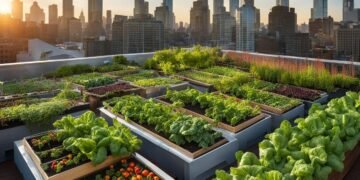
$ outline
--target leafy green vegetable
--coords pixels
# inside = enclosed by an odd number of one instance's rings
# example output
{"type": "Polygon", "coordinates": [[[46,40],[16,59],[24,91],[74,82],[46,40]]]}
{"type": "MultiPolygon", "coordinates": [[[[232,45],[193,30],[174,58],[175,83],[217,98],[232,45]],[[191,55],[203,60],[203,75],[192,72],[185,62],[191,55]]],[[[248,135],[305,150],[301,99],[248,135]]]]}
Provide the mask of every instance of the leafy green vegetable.
{"type": "Polygon", "coordinates": [[[116,80],[106,75],[101,74],[97,73],[91,73],[87,74],[84,74],[67,77],[66,80],[71,82],[74,83],[85,86],[85,88],[90,88],[102,86],[112,84],[116,82],[116,80]]]}
{"type": "Polygon", "coordinates": [[[2,88],[3,93],[2,95],[6,96],[11,95],[22,94],[35,92],[50,91],[61,89],[63,88],[64,84],[60,82],[54,80],[40,79],[27,79],[29,80],[16,81],[18,82],[5,83],[4,85],[0,85],[2,88]]]}
{"type": "Polygon", "coordinates": [[[164,78],[160,77],[158,78],[143,79],[134,81],[134,84],[139,86],[142,87],[146,87],[163,86],[168,86],[178,84],[183,81],[171,78],[164,78]]]}

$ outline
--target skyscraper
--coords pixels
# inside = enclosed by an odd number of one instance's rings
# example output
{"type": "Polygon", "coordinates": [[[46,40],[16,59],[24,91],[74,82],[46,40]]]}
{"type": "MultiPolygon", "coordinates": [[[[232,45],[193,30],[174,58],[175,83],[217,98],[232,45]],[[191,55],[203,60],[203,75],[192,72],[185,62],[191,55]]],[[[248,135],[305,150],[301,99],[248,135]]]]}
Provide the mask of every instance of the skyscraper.
{"type": "Polygon", "coordinates": [[[63,17],[66,18],[73,18],[74,16],[74,11],[73,0],[63,0],[63,17]]]}
{"type": "Polygon", "coordinates": [[[233,41],[233,32],[236,25],[236,20],[232,15],[231,17],[230,12],[223,12],[220,14],[215,14],[214,13],[213,18],[212,39],[216,45],[224,49],[233,49],[235,48],[235,44],[233,41]]]}
{"type": "Polygon", "coordinates": [[[269,33],[275,36],[282,41],[283,41],[288,37],[295,33],[296,31],[297,20],[297,16],[294,8],[290,8],[285,6],[274,6],[269,14],[269,20],[268,29],[269,33]]]}
{"type": "Polygon", "coordinates": [[[85,18],[83,11],[83,9],[80,14],[79,19],[81,23],[82,29],[83,31],[86,27],[86,23],[85,18]]]}
{"type": "Polygon", "coordinates": [[[213,9],[214,7],[213,13],[214,15],[219,14],[220,14],[225,11],[224,2],[224,0],[213,0],[214,4],[213,9]]]}
{"type": "Polygon", "coordinates": [[[162,6],[156,7],[156,9],[154,13],[156,21],[157,20],[163,22],[165,30],[169,30],[173,28],[172,25],[172,18],[171,13],[169,7],[168,7],[163,4],[162,6]]]}
{"type": "Polygon", "coordinates": [[[173,9],[173,0],[163,0],[163,6],[164,6],[168,7],[169,11],[170,20],[169,25],[170,23],[170,29],[173,29],[171,30],[175,29],[175,15],[173,9]]]}
{"type": "Polygon", "coordinates": [[[191,8],[190,15],[190,26],[191,36],[193,40],[197,43],[203,44],[207,41],[209,37],[210,27],[210,10],[208,4],[208,0],[198,0],[194,2],[193,3],[193,7],[191,8]]]}
{"type": "Polygon", "coordinates": [[[14,19],[23,20],[23,2],[19,0],[13,0],[12,3],[12,16],[14,19]]]}
{"type": "Polygon", "coordinates": [[[135,0],[134,15],[135,16],[148,15],[149,13],[149,3],[147,1],[141,0],[135,0]]]}
{"type": "Polygon", "coordinates": [[[240,4],[240,0],[229,0],[229,4],[230,2],[229,6],[231,17],[232,15],[235,19],[236,17],[237,9],[239,8],[240,4]]]}
{"type": "Polygon", "coordinates": [[[58,24],[58,9],[56,4],[53,4],[49,6],[49,24],[58,24]]]}
{"type": "Polygon", "coordinates": [[[277,0],[276,3],[277,6],[285,6],[289,7],[289,0],[277,0]]]}
{"type": "Polygon", "coordinates": [[[336,50],[339,56],[346,56],[346,60],[360,61],[360,27],[352,26],[354,27],[342,27],[336,31],[336,50]]]}
{"type": "Polygon", "coordinates": [[[314,0],[313,3],[312,15],[312,19],[315,19],[324,18],[328,16],[328,1],[326,0],[314,0]]]}
{"type": "Polygon", "coordinates": [[[37,1],[36,2],[35,0],[30,8],[30,14],[29,12],[27,21],[30,22],[34,22],[38,24],[40,24],[44,22],[45,22],[45,15],[44,10],[40,8],[39,3],[38,5],[37,1]]]}
{"type": "Polygon", "coordinates": [[[360,22],[360,9],[354,9],[354,0],[343,0],[343,21],[348,22],[360,22]]]}
{"type": "Polygon", "coordinates": [[[106,17],[106,35],[108,39],[111,39],[111,35],[112,21],[112,14],[111,10],[107,10],[106,17]]]}
{"type": "Polygon", "coordinates": [[[256,9],[254,6],[254,1],[252,0],[245,0],[245,4],[238,10],[237,20],[236,37],[236,49],[242,51],[251,51],[251,52],[255,51],[255,34],[256,14],[256,9]]]}
{"type": "Polygon", "coordinates": [[[105,31],[103,27],[103,0],[88,0],[88,23],[86,31],[86,36],[89,37],[93,37],[97,38],[105,35],[105,31]]]}
{"type": "Polygon", "coordinates": [[[124,52],[124,25],[128,19],[128,17],[127,16],[115,15],[114,20],[112,26],[112,45],[111,43],[112,50],[112,54],[123,54],[124,52]]]}

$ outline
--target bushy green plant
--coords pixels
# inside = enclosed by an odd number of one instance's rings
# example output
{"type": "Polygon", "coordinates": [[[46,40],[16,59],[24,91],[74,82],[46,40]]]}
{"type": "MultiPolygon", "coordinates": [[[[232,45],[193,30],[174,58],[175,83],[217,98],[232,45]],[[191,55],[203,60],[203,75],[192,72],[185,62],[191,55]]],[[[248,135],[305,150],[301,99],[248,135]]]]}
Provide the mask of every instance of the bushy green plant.
{"type": "Polygon", "coordinates": [[[93,66],[85,64],[80,64],[78,65],[73,65],[63,66],[57,69],[57,70],[46,75],[47,77],[56,78],[61,78],[73,75],[81,74],[85,73],[89,73],[93,72],[95,68],[93,66]]]}
{"type": "Polygon", "coordinates": [[[157,78],[144,79],[138,80],[133,82],[134,84],[142,87],[146,87],[163,86],[168,86],[178,84],[183,81],[171,78],[167,78],[159,77],[157,78]]]}
{"type": "Polygon", "coordinates": [[[209,67],[215,65],[215,63],[221,59],[221,50],[214,48],[209,48],[198,46],[194,46],[191,50],[185,49],[169,49],[156,52],[154,56],[145,63],[145,67],[149,69],[154,69],[163,71],[166,74],[173,74],[177,72],[193,68],[197,69],[209,67]]]}
{"type": "Polygon", "coordinates": [[[9,83],[5,83],[3,86],[3,95],[9,95],[22,94],[34,92],[49,91],[61,89],[63,88],[64,84],[63,82],[59,82],[54,80],[44,79],[26,79],[28,80],[23,80],[9,83]]]}
{"type": "Polygon", "coordinates": [[[122,56],[117,56],[113,57],[112,61],[114,62],[112,63],[124,65],[128,65],[129,63],[128,59],[126,57],[122,56]]]}

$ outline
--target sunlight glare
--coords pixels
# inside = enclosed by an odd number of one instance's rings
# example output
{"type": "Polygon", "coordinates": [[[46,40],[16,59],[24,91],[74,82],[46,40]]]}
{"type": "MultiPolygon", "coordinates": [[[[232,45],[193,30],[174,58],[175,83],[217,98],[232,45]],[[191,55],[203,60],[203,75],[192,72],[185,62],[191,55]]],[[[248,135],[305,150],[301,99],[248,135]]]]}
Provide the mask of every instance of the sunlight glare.
{"type": "Polygon", "coordinates": [[[10,5],[6,4],[1,4],[0,7],[0,14],[7,14],[11,13],[11,9],[10,5]]]}

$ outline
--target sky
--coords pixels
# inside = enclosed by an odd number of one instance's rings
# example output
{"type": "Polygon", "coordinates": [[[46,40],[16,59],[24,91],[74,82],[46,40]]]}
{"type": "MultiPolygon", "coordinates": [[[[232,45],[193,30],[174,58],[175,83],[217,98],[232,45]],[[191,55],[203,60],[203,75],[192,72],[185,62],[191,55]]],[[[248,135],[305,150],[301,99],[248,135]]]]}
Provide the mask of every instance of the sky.
{"type": "MultiPolygon", "coordinates": [[[[104,0],[104,16],[107,10],[112,10],[113,15],[117,14],[120,15],[127,15],[129,16],[133,14],[134,0],[104,0]]],[[[290,6],[295,8],[295,10],[298,16],[298,24],[307,23],[310,16],[310,8],[311,10],[313,0],[290,0],[290,6]]],[[[177,22],[181,21],[185,22],[189,22],[190,16],[190,8],[191,10],[193,0],[174,0],[174,11],[176,18],[177,22]]],[[[255,0],[255,6],[260,9],[261,13],[261,22],[267,24],[268,22],[268,15],[272,7],[276,5],[276,0],[255,0]]],[[[342,0],[328,0],[329,7],[328,11],[330,16],[332,16],[336,21],[340,21],[342,18],[342,0]]],[[[57,4],[59,9],[59,16],[63,15],[62,14],[62,0],[37,0],[41,8],[43,8],[46,14],[48,13],[48,6],[51,4],[57,4]]],[[[80,14],[81,10],[84,10],[85,16],[87,16],[87,0],[73,0],[75,8],[75,15],[77,18],[80,14]]],[[[1,0],[0,12],[4,12],[10,11],[10,5],[12,0],[1,0]]],[[[150,13],[154,14],[155,7],[160,6],[163,0],[148,0],[150,7],[150,13]]],[[[28,13],[30,7],[34,0],[23,0],[24,4],[24,13],[28,13]]],[[[229,10],[229,0],[224,0],[227,11],[229,10]]],[[[211,12],[213,8],[213,0],[209,0],[209,5],[211,12]]],[[[359,0],[355,0],[355,6],[358,7],[360,6],[359,0]]]]}

